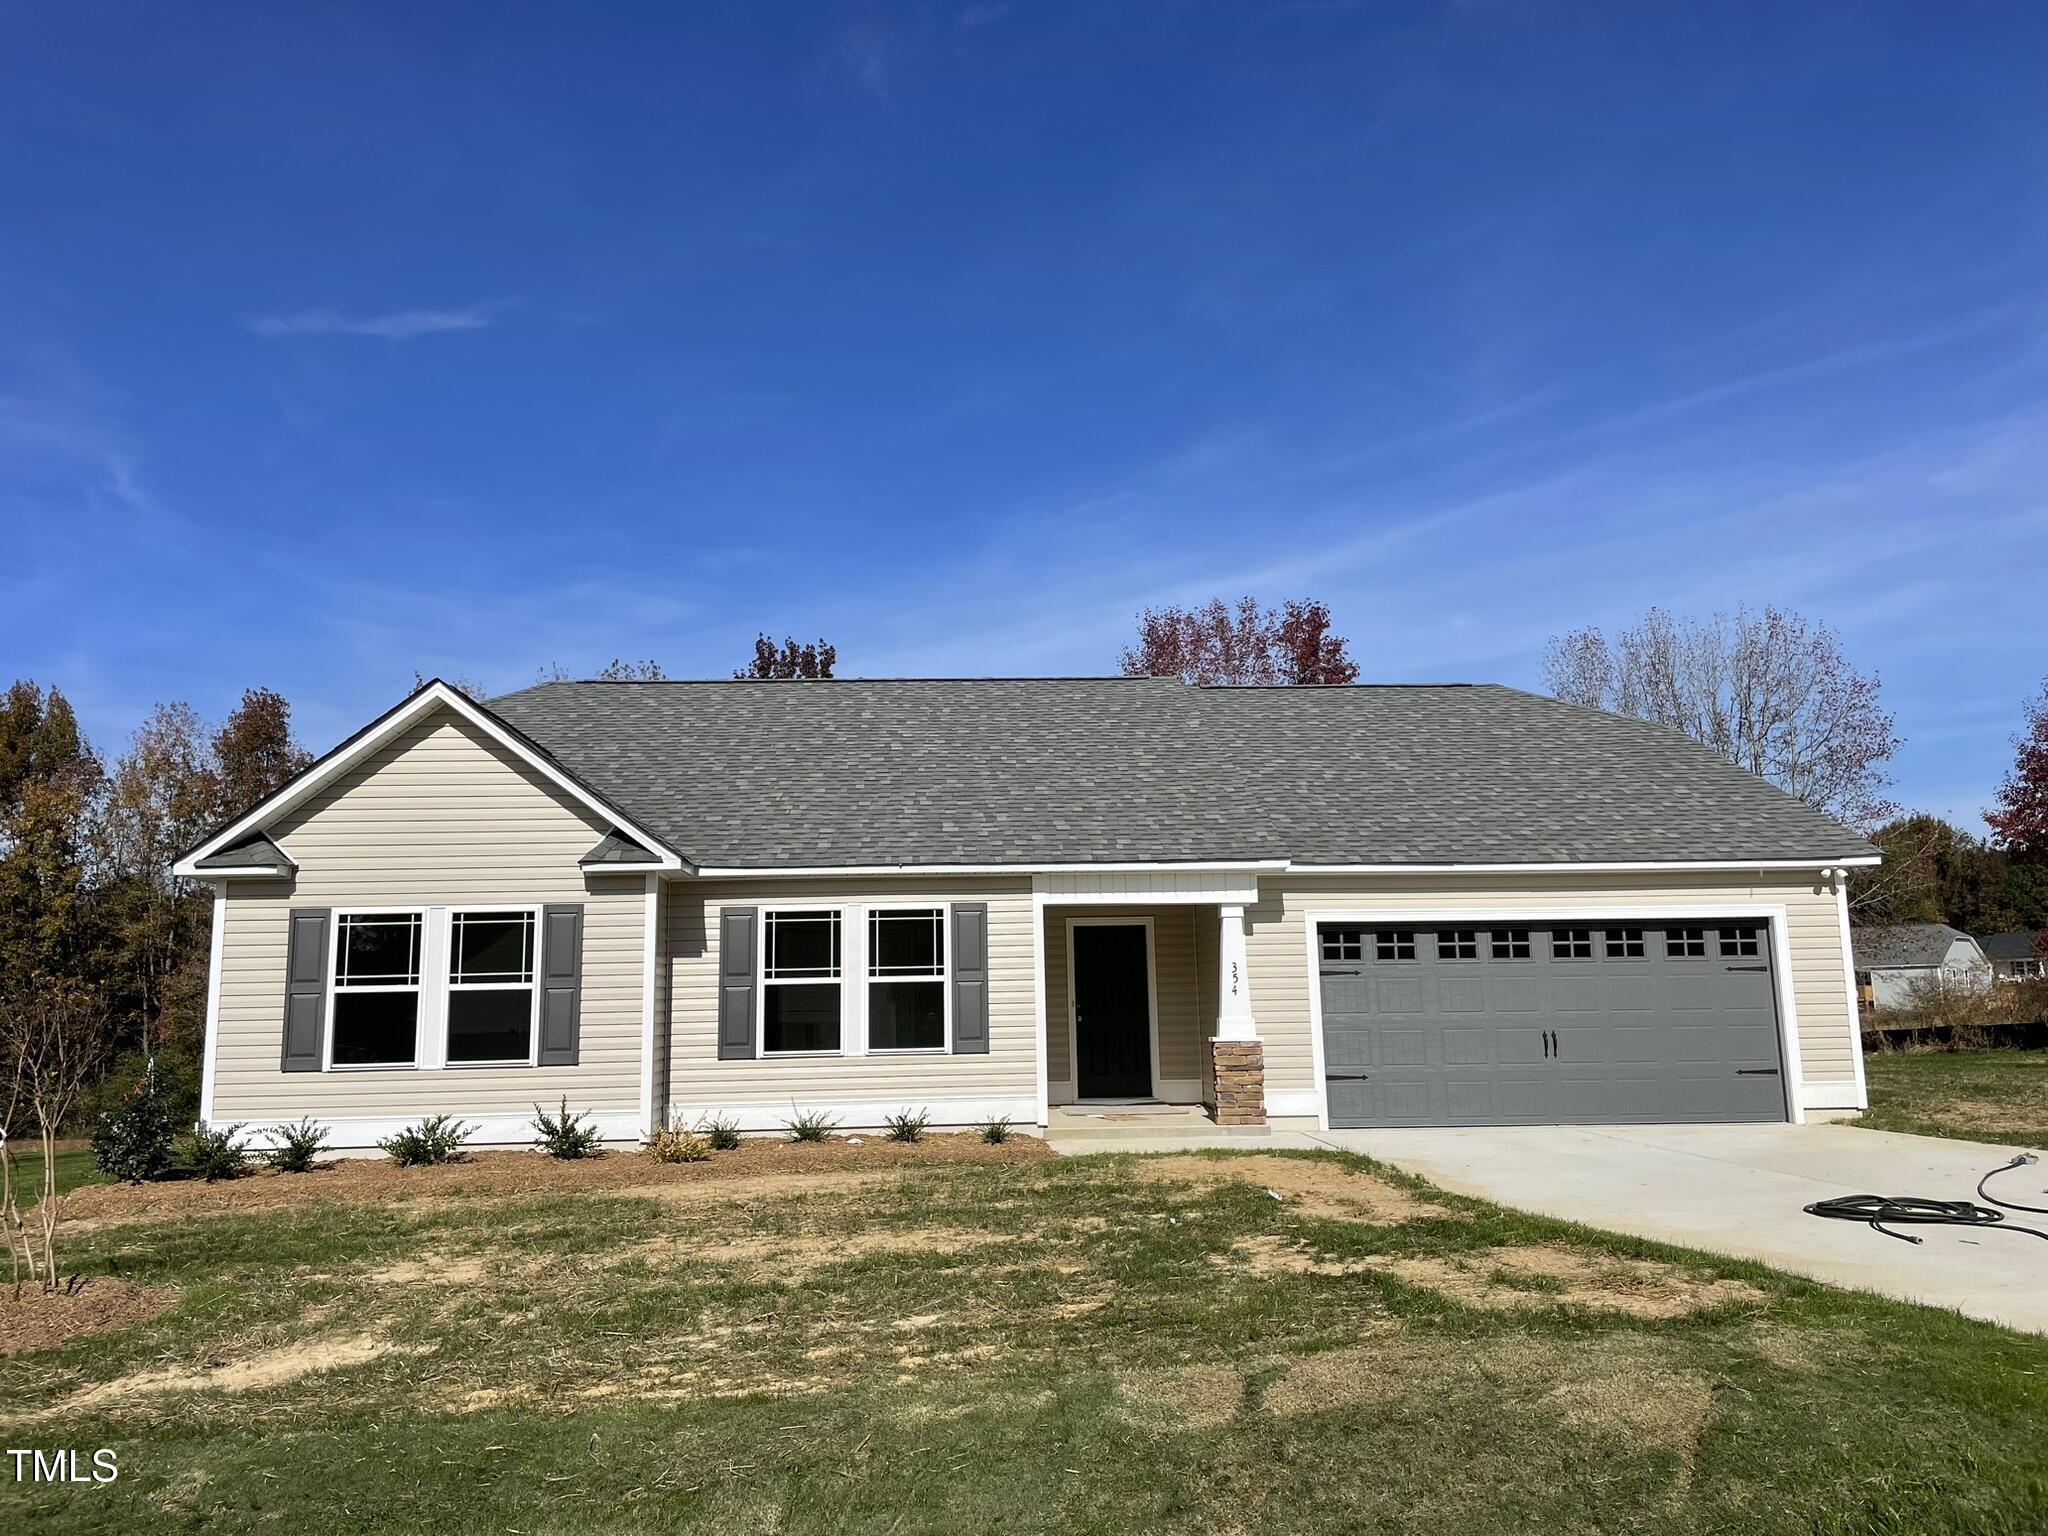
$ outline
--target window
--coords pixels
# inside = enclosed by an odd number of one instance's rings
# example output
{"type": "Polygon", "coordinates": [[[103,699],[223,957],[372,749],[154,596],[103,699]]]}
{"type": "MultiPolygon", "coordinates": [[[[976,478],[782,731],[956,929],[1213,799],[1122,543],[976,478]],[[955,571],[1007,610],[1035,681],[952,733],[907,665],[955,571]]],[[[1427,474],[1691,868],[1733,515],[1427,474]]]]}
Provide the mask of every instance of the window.
{"type": "Polygon", "coordinates": [[[1754,926],[1719,929],[1719,952],[1722,957],[1757,957],[1760,953],[1759,930],[1754,926]]]}
{"type": "Polygon", "coordinates": [[[1363,933],[1361,929],[1328,927],[1321,930],[1321,953],[1323,961],[1357,961],[1363,959],[1363,933]]]}
{"type": "Polygon", "coordinates": [[[2013,961],[2011,967],[2011,975],[2017,979],[2031,979],[2041,977],[2043,970],[2042,962],[2037,959],[2024,958],[2013,961]]]}
{"type": "Polygon", "coordinates": [[[1612,959],[1643,958],[1645,954],[1644,931],[1640,928],[1606,929],[1604,936],[1606,957],[1612,959]]]}
{"type": "Polygon", "coordinates": [[[868,1047],[876,1051],[946,1049],[946,968],[945,915],[942,908],[921,909],[875,909],[869,915],[868,1047]]]}
{"type": "Polygon", "coordinates": [[[1524,929],[1493,930],[1490,935],[1492,958],[1497,960],[1506,959],[1527,959],[1531,957],[1530,930],[1524,929]]]}
{"type": "Polygon", "coordinates": [[[1437,952],[1439,960],[1460,961],[1478,959],[1477,931],[1473,930],[1447,930],[1437,934],[1437,952]]]}
{"type": "Polygon", "coordinates": [[[1399,930],[1381,930],[1374,935],[1375,958],[1380,961],[1413,961],[1416,957],[1415,936],[1413,931],[1399,930]]]}
{"type": "Polygon", "coordinates": [[[457,911],[451,915],[447,1012],[447,1061],[451,1064],[525,1064],[532,1060],[535,1010],[535,915],[531,910],[457,911]]]}
{"type": "Polygon", "coordinates": [[[763,922],[764,939],[762,1048],[765,1054],[838,1051],[841,1047],[841,920],[838,911],[768,911],[763,922]]]}
{"type": "Polygon", "coordinates": [[[1684,928],[1672,928],[1665,931],[1666,956],[1672,958],[1704,958],[1706,954],[1705,929],[1697,927],[1684,928]]]}
{"type": "Polygon", "coordinates": [[[1594,957],[1591,929],[1559,929],[1551,931],[1551,955],[1552,959],[1589,960],[1594,957]]]}
{"type": "Polygon", "coordinates": [[[417,1060],[422,934],[422,915],[416,912],[344,913],[337,920],[330,1056],[334,1066],[413,1066],[417,1060]]]}

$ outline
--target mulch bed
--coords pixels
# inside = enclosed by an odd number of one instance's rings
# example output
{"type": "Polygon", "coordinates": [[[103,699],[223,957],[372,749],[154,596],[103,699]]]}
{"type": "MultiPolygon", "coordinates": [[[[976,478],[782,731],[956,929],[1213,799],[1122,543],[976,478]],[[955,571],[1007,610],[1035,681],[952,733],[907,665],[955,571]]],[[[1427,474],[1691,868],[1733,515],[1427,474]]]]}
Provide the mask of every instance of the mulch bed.
{"type": "Polygon", "coordinates": [[[10,1289],[0,1288],[0,1356],[53,1347],[72,1338],[148,1320],[173,1304],[178,1297],[174,1290],[137,1285],[117,1276],[81,1278],[73,1290],[46,1294],[37,1287],[24,1286],[17,1298],[10,1289]]]}
{"type": "Polygon", "coordinates": [[[933,1134],[914,1144],[864,1138],[858,1142],[836,1137],[812,1144],[777,1138],[749,1138],[733,1151],[714,1152],[708,1162],[663,1164],[635,1151],[610,1151],[589,1160],[561,1161],[530,1151],[491,1151],[472,1154],[459,1163],[406,1168],[379,1157],[333,1159],[302,1175],[281,1174],[260,1167],[241,1178],[209,1184],[199,1180],[81,1186],[63,1197],[64,1220],[132,1219],[162,1214],[271,1208],[320,1200],[373,1202],[421,1196],[525,1194],[564,1190],[598,1190],[816,1172],[829,1173],[965,1162],[996,1163],[1032,1162],[1052,1158],[1052,1150],[1036,1136],[1017,1136],[1000,1145],[987,1145],[977,1133],[933,1134]]]}

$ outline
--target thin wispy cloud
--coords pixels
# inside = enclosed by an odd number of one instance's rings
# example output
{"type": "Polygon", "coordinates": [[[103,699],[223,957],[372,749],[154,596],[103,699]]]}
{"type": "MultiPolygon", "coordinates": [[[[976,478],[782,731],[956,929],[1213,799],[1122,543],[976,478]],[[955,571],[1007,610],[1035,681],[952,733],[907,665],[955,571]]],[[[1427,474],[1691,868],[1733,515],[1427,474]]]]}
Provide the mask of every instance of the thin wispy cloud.
{"type": "Polygon", "coordinates": [[[494,324],[496,316],[493,306],[478,305],[457,309],[413,309],[353,318],[331,308],[315,308],[287,315],[253,317],[246,325],[257,336],[274,339],[318,335],[356,335],[403,341],[424,335],[479,330],[494,324]]]}

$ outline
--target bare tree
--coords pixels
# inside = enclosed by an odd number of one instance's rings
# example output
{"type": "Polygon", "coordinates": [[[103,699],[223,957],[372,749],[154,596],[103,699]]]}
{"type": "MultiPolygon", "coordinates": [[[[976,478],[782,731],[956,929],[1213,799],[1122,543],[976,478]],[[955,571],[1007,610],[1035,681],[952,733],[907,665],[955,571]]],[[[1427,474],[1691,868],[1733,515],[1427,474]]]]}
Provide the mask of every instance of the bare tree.
{"type": "Polygon", "coordinates": [[[1557,697],[1670,726],[1839,820],[1867,830],[1895,813],[1884,766],[1900,745],[1892,716],[1882,708],[1879,678],[1861,674],[1848,662],[1833,629],[1767,605],[1762,611],[1679,619],[1656,607],[1610,642],[1596,627],[1552,638],[1545,655],[1546,683],[1557,697]]]}
{"type": "Polygon", "coordinates": [[[104,993],[71,980],[32,975],[8,978],[0,988],[0,1071],[8,1081],[7,1122],[0,1129],[0,1197],[17,1294],[23,1279],[39,1280],[45,1293],[58,1289],[56,1234],[59,1218],[56,1153],[57,1134],[89,1085],[97,1080],[111,1052],[114,1034],[110,1007],[104,993]],[[21,1119],[34,1118],[42,1156],[40,1200],[27,1219],[21,1215],[11,1147],[21,1119]]]}
{"type": "MultiPolygon", "coordinates": [[[[457,692],[478,703],[487,703],[490,696],[487,687],[477,680],[459,674],[440,679],[457,692]]],[[[431,679],[425,674],[415,669],[413,684],[414,691],[424,687],[431,679]]]]}

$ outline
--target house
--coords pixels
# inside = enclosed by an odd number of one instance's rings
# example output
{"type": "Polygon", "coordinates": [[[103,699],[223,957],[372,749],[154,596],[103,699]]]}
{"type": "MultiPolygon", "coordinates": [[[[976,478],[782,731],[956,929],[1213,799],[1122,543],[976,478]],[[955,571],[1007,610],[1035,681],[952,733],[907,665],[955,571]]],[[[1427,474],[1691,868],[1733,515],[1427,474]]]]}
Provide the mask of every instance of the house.
{"type": "Polygon", "coordinates": [[[1222,1123],[1326,1125],[1797,1120],[1866,1104],[1849,965],[1845,870],[1877,860],[1867,841],[1663,728],[1492,685],[1199,690],[1162,678],[547,683],[482,704],[430,682],[176,863],[216,892],[201,1113],[208,1123],[260,1126],[309,1114],[358,1148],[430,1112],[474,1121],[479,1144],[526,1142],[533,1105],[566,1099],[619,1142],[672,1117],[728,1116],[746,1129],[774,1130],[799,1106],[865,1127],[906,1106],[954,1127],[1003,1116],[1028,1129],[1075,1100],[1207,1104],[1222,1123]]]}
{"type": "Polygon", "coordinates": [[[1981,991],[1990,985],[1993,969],[1975,938],[1943,924],[1858,925],[1852,936],[1859,994],[1877,1010],[1908,1007],[1929,989],[1950,988],[1981,991]]]}
{"type": "Polygon", "coordinates": [[[2037,945],[2040,936],[2036,931],[1993,934],[1978,941],[1996,980],[2014,981],[2038,979],[2044,975],[2044,955],[2037,945]]]}

